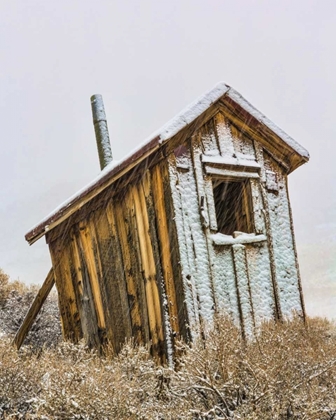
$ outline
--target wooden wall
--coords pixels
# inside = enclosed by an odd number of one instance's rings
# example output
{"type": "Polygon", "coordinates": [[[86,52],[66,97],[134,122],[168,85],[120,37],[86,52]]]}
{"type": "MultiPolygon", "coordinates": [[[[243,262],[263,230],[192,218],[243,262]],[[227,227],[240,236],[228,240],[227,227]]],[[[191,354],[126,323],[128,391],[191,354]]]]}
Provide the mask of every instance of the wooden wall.
{"type": "MultiPolygon", "coordinates": [[[[211,320],[216,312],[227,312],[241,328],[245,335],[251,335],[264,319],[278,319],[291,316],[293,310],[304,314],[304,311],[287,187],[287,168],[270,155],[261,142],[244,129],[244,122],[237,123],[227,118],[224,106],[198,130],[191,134],[184,142],[184,154],[179,147],[169,155],[169,171],[175,211],[182,271],[186,294],[186,301],[192,334],[197,334],[202,328],[203,323],[211,320]],[[252,208],[253,230],[257,239],[248,243],[216,243],[214,235],[217,233],[212,182],[216,172],[220,173],[221,159],[224,163],[232,159],[237,163],[242,160],[251,165],[260,165],[260,169],[251,174],[245,173],[250,184],[252,208]],[[204,161],[218,162],[212,169],[212,174],[207,173],[204,161]]],[[[244,170],[233,164],[229,170],[242,171],[240,176],[244,177],[244,170]]]]}
{"type": "Polygon", "coordinates": [[[57,286],[64,338],[77,342],[83,337],[90,346],[98,346],[108,341],[117,354],[126,339],[133,337],[138,344],[151,343],[151,352],[158,360],[172,362],[175,340],[181,338],[188,340],[203,331],[205,324],[213,319],[214,314],[223,311],[230,315],[246,336],[253,334],[263,320],[290,317],[293,309],[304,315],[304,310],[287,185],[288,168],[285,156],[279,158],[278,146],[270,151],[266,140],[254,135],[247,121],[240,121],[224,103],[214,107],[152,155],[89,202],[68,219],[47,234],[57,286]],[[212,179],[223,176],[223,167],[227,169],[226,176],[244,178],[251,194],[250,201],[253,238],[247,241],[218,239],[217,224],[212,179]]]}
{"type": "Polygon", "coordinates": [[[188,322],[184,301],[184,293],[178,259],[177,237],[172,206],[167,161],[162,161],[149,168],[144,165],[138,169],[131,179],[121,180],[120,193],[116,185],[95,199],[74,216],[51,232],[47,238],[51,254],[59,298],[59,302],[64,338],[75,341],[84,338],[89,345],[97,347],[108,340],[117,354],[125,340],[133,337],[137,343],[144,344],[151,343],[152,354],[162,361],[172,359],[174,340],[181,337],[188,339],[187,327],[188,322]]]}

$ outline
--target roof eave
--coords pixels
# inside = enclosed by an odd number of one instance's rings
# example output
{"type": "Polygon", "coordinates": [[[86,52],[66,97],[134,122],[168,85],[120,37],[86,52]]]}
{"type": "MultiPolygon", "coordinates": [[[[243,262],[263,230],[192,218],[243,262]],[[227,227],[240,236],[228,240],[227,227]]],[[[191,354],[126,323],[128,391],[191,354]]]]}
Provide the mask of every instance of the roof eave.
{"type": "Polygon", "coordinates": [[[91,183],[83,188],[80,192],[75,195],[73,199],[70,198],[65,204],[60,206],[27,233],[25,236],[26,241],[31,245],[46,234],[49,231],[61,223],[79,209],[90,200],[114,182],[129,170],[145,159],[160,147],[160,137],[156,136],[141,148],[137,150],[110,170],[105,171],[91,183]]]}
{"type": "Polygon", "coordinates": [[[275,134],[283,141],[285,142],[292,151],[302,158],[304,163],[308,161],[310,157],[309,152],[291,137],[275,124],[264,115],[251,104],[238,92],[235,89],[231,88],[226,95],[230,98],[259,122],[265,126],[275,134]]]}
{"type": "Polygon", "coordinates": [[[114,182],[129,170],[138,164],[173,137],[191,124],[203,113],[214,104],[224,98],[229,98],[242,109],[252,117],[260,124],[265,126],[287,145],[291,155],[295,156],[291,161],[289,172],[291,172],[309,160],[309,152],[301,146],[272,122],[252,105],[236,91],[231,87],[222,82],[214,86],[216,87],[199,98],[171,120],[135,151],[117,165],[99,175],[95,180],[54,211],[26,234],[25,238],[28,242],[31,245],[74,213],[90,200],[114,182]]]}

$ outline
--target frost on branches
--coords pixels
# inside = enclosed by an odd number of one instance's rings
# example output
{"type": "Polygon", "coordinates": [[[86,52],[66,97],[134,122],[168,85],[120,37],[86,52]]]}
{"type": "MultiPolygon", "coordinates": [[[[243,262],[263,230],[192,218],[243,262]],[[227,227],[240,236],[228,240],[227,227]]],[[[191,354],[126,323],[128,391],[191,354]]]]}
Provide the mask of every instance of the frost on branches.
{"type": "MultiPolygon", "coordinates": [[[[308,319],[305,325],[299,317],[283,323],[268,322],[261,325],[259,335],[249,342],[244,342],[240,331],[226,316],[220,316],[208,328],[207,341],[196,337],[192,347],[179,343],[176,370],[156,365],[147,348],[135,346],[133,342],[126,342],[119,356],[113,356],[109,348],[100,356],[86,348],[83,344],[73,345],[67,342],[56,344],[51,348],[46,346],[38,350],[25,345],[19,353],[12,347],[10,338],[3,335],[0,340],[0,418],[35,419],[116,419],[169,420],[276,419],[283,420],[288,419],[331,420],[336,417],[336,327],[326,320],[308,319]]],[[[30,299],[27,289],[9,292],[1,312],[1,326],[10,333],[10,308],[15,319],[21,311],[13,305],[20,307],[30,299]]],[[[49,301],[39,321],[41,328],[33,333],[41,333],[42,326],[48,325],[52,305],[49,301]]]]}

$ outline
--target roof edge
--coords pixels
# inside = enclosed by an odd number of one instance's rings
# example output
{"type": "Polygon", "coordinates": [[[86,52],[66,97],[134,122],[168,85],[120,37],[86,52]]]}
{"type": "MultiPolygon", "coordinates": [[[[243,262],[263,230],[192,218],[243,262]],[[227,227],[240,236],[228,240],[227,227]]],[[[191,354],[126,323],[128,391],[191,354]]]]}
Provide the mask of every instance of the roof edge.
{"type": "Polygon", "coordinates": [[[84,205],[88,201],[110,185],[130,169],[139,163],[160,147],[159,138],[157,135],[148,142],[125,156],[123,160],[119,161],[113,161],[104,168],[98,176],[93,179],[90,183],[86,185],[61,204],[27,232],[25,236],[26,241],[31,245],[64,220],[84,205]],[[87,201],[82,203],[71,211],[72,207],[83,198],[88,195],[90,196],[87,201]],[[90,195],[97,187],[98,189],[97,194],[90,195]]]}
{"type": "Polygon", "coordinates": [[[179,132],[189,125],[212,105],[226,95],[241,107],[258,121],[270,129],[296,153],[302,157],[303,163],[309,160],[309,154],[307,150],[300,145],[283,131],[263,114],[259,111],[234,89],[222,81],[213,88],[198,98],[144,141],[137,148],[133,150],[120,161],[113,161],[92,181],[60,205],[41,221],[27,232],[25,238],[28,242],[31,245],[43,236],[50,230],[54,228],[72,214],[129,170],[133,167],[138,164],[179,132]],[[85,196],[86,200],[81,201],[85,196]]]}
{"type": "Polygon", "coordinates": [[[262,113],[258,110],[241,95],[241,94],[231,87],[227,95],[229,97],[251,115],[258,121],[263,124],[267,127],[272,131],[290,147],[306,161],[308,161],[310,157],[309,152],[291,137],[275,124],[270,120],[262,113]]]}
{"type": "Polygon", "coordinates": [[[92,181],[65,201],[26,233],[25,238],[30,245],[31,245],[43,236],[50,230],[60,223],[55,224],[58,219],[64,216],[76,202],[91,192],[100,184],[105,184],[104,189],[109,185],[108,180],[112,182],[122,175],[127,167],[135,166],[131,164],[136,160],[135,164],[139,163],[148,156],[149,149],[154,146],[149,154],[176,134],[192,122],[214,103],[227,93],[231,88],[223,82],[219,82],[216,86],[198,98],[170,120],[162,127],[150,136],[135,149],[134,149],[120,161],[113,161],[92,181]]]}

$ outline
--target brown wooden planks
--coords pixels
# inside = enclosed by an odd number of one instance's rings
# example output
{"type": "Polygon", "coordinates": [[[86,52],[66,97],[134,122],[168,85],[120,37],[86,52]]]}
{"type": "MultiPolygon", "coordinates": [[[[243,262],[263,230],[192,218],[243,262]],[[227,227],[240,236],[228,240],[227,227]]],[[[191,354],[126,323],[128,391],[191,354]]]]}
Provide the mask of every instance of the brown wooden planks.
{"type": "Polygon", "coordinates": [[[55,282],[53,269],[50,270],[44,282],[35,298],[26,315],[19,329],[14,338],[13,343],[16,347],[19,350],[23,342],[30,330],[42,306],[49,294],[55,282]]]}
{"type": "Polygon", "coordinates": [[[96,314],[87,267],[78,231],[78,226],[75,226],[72,230],[70,235],[71,237],[71,246],[70,250],[71,254],[71,262],[70,266],[79,313],[80,317],[84,340],[85,340],[89,347],[99,347],[100,343],[96,314]]]}
{"type": "MultiPolygon", "coordinates": [[[[142,199],[142,204],[146,207],[149,225],[148,233],[151,247],[154,259],[156,275],[155,281],[159,295],[160,309],[160,318],[164,340],[161,344],[161,349],[162,355],[168,356],[169,363],[173,364],[172,356],[173,340],[173,336],[179,333],[177,316],[175,317],[176,331],[173,331],[169,318],[170,318],[168,305],[167,286],[163,274],[162,260],[160,250],[158,235],[158,226],[160,223],[156,219],[156,214],[154,206],[153,188],[150,171],[147,171],[144,176],[141,183],[140,188],[142,199]]],[[[175,300],[175,308],[176,306],[176,298],[175,300]]],[[[174,300],[175,293],[173,297],[174,300]]]]}
{"type": "Polygon", "coordinates": [[[171,247],[167,217],[167,215],[164,198],[164,187],[162,177],[162,169],[161,165],[158,165],[152,169],[152,188],[154,205],[156,216],[157,228],[160,247],[160,256],[166,292],[167,295],[169,318],[173,336],[179,338],[180,332],[178,309],[174,279],[174,275],[171,257],[171,247]]]}
{"type": "MultiPolygon", "coordinates": [[[[117,328],[115,322],[116,315],[114,313],[115,305],[113,305],[113,296],[109,287],[109,280],[114,277],[110,274],[113,267],[111,255],[111,232],[107,220],[105,209],[99,209],[94,212],[90,226],[90,230],[92,239],[92,244],[96,268],[104,313],[106,332],[106,338],[112,348],[116,353],[116,341],[115,343],[117,328]]],[[[119,337],[122,342],[124,339],[119,337]]]]}
{"type": "Polygon", "coordinates": [[[163,333],[162,316],[159,289],[156,280],[156,269],[152,247],[149,234],[149,222],[144,193],[142,189],[138,189],[136,185],[131,188],[132,195],[134,202],[135,214],[138,232],[138,237],[142,266],[143,271],[144,269],[146,295],[149,324],[151,336],[153,354],[161,359],[163,351],[162,347],[163,343],[163,333]]]}
{"type": "Polygon", "coordinates": [[[90,222],[90,217],[83,221],[79,222],[78,227],[78,231],[80,242],[82,248],[83,256],[85,259],[90,284],[96,312],[97,316],[98,327],[101,329],[105,329],[105,322],[103,306],[98,277],[99,263],[96,266],[96,261],[94,252],[93,248],[92,237],[92,232],[93,228],[89,225],[93,223],[90,222]]]}
{"type": "Polygon", "coordinates": [[[69,254],[70,241],[67,237],[67,240],[60,239],[60,240],[50,243],[49,247],[51,255],[55,277],[55,281],[58,293],[58,299],[61,318],[63,335],[66,340],[70,340],[76,342],[82,338],[83,334],[80,321],[80,316],[75,291],[76,287],[73,283],[70,267],[69,254]]]}
{"type": "MultiPolygon", "coordinates": [[[[167,220],[167,224],[170,246],[170,256],[172,265],[177,307],[178,308],[179,330],[180,335],[186,342],[190,341],[189,318],[185,300],[186,298],[186,293],[184,287],[182,272],[180,249],[180,247],[184,245],[179,242],[175,217],[176,217],[173,200],[173,193],[171,187],[171,181],[168,168],[169,163],[167,161],[160,164],[160,169],[162,178],[164,202],[167,220]]],[[[190,141],[188,145],[190,149],[190,141]]]]}
{"type": "MultiPolygon", "coordinates": [[[[141,271],[141,265],[139,259],[139,251],[134,240],[136,233],[132,228],[133,224],[130,219],[132,218],[131,209],[124,204],[123,200],[115,204],[114,208],[115,214],[116,227],[119,239],[123,263],[131,319],[132,329],[132,334],[137,344],[147,344],[149,340],[149,333],[147,311],[147,306],[145,297],[144,282],[143,275],[141,271]]],[[[129,203],[129,198],[126,194],[125,199],[129,203]]],[[[112,209],[108,209],[110,212],[112,209]]]]}
{"type": "Polygon", "coordinates": [[[109,230],[110,234],[109,240],[105,235],[105,254],[102,260],[102,264],[104,275],[104,281],[110,302],[114,323],[114,332],[117,353],[126,339],[132,337],[132,329],[129,305],[125,277],[125,273],[118,235],[116,228],[116,223],[114,209],[114,201],[108,203],[105,209],[105,216],[101,218],[101,225],[98,230],[99,242],[101,245],[101,233],[105,227],[102,226],[103,222],[109,230]]]}

